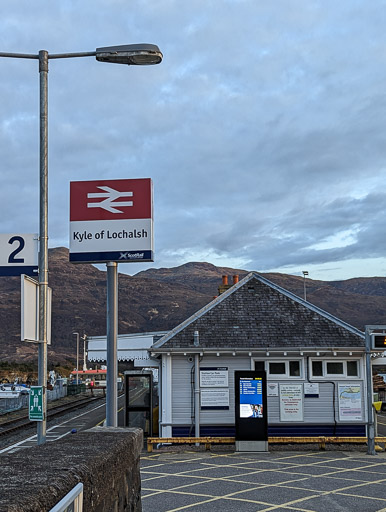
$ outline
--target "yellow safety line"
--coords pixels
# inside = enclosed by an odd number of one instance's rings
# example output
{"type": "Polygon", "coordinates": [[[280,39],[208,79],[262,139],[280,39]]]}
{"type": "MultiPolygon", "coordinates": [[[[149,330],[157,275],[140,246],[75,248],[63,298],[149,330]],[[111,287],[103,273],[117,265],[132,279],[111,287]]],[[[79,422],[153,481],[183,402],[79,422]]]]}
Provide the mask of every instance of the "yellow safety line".
{"type": "MultiPolygon", "coordinates": [[[[291,480],[287,482],[281,482],[274,484],[259,484],[258,487],[253,487],[218,497],[214,496],[207,500],[197,503],[182,506],[168,511],[169,512],[177,512],[181,510],[185,510],[194,506],[224,499],[254,503],[269,506],[261,512],[267,512],[281,508],[292,508],[291,506],[313,498],[327,495],[336,494],[344,496],[358,497],[358,495],[342,492],[351,489],[362,487],[369,484],[370,482],[362,480],[358,483],[329,491],[325,491],[285,503],[275,505],[260,501],[250,500],[243,498],[234,498],[239,494],[265,488],[274,487],[288,488],[288,483],[293,483],[313,478],[317,478],[321,475],[303,475],[304,478],[297,480],[291,480]]],[[[195,493],[181,493],[176,490],[191,486],[192,484],[188,484],[167,490],[143,489],[152,492],[143,498],[166,493],[188,495],[202,497],[209,497],[208,495],[195,493]]],[[[339,468],[334,472],[327,475],[338,474],[349,471],[359,471],[379,465],[379,463],[374,463],[358,468],[339,468]]],[[[193,485],[200,485],[205,483],[209,483],[215,480],[229,481],[233,482],[232,477],[221,478],[211,477],[195,477],[202,478],[203,482],[197,482],[193,485]]],[[[316,491],[303,488],[292,487],[292,488],[313,493],[316,491]]],[[[381,484],[384,483],[386,479],[377,480],[370,483],[381,484]]],[[[386,499],[372,497],[370,499],[386,501],[386,499]]],[[[331,459],[327,461],[325,459],[319,462],[326,462],[336,461],[336,459],[331,459]]],[[[253,471],[251,473],[263,472],[265,470],[253,471]]],[[[306,464],[306,467],[314,465],[316,463],[306,464]]],[[[282,458],[295,458],[292,455],[282,458]]],[[[299,454],[295,456],[303,457],[305,454],[299,454]]],[[[350,457],[337,460],[349,460],[350,457]]],[[[220,467],[213,464],[213,469],[220,467]]],[[[189,477],[195,475],[184,475],[182,476],[189,477]]],[[[169,472],[166,476],[173,476],[169,472]]],[[[308,512],[305,508],[303,512],[308,512]]],[[[386,512],[386,508],[381,510],[386,512]]],[[[362,498],[367,500],[367,497],[362,498]]],[[[178,476],[182,475],[177,473],[178,476]]],[[[328,476],[330,478],[334,477],[328,476]]]]}

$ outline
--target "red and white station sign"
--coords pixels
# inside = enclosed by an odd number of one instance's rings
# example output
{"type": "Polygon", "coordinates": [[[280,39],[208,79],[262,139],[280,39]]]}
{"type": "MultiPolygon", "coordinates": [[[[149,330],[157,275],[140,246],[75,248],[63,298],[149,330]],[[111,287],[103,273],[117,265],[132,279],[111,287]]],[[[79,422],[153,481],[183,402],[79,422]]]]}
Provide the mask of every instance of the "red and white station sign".
{"type": "Polygon", "coordinates": [[[82,181],[70,183],[70,261],[78,263],[92,263],[114,261],[120,262],[143,261],[153,261],[153,204],[152,181],[149,177],[139,179],[82,181]]]}

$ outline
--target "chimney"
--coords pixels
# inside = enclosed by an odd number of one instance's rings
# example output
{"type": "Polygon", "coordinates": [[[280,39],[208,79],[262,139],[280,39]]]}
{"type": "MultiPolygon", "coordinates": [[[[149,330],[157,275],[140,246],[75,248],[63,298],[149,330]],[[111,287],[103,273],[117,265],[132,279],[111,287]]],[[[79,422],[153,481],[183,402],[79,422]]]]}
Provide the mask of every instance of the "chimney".
{"type": "Polygon", "coordinates": [[[233,285],[237,284],[239,281],[239,275],[233,275],[233,285]]]}
{"type": "MultiPolygon", "coordinates": [[[[220,295],[230,288],[233,285],[229,284],[228,283],[228,277],[227,275],[223,275],[222,278],[222,284],[218,287],[218,291],[219,295],[220,295]]],[[[235,276],[233,276],[233,284],[235,284],[235,276]]],[[[237,278],[237,282],[238,280],[238,276],[236,276],[237,278]]]]}

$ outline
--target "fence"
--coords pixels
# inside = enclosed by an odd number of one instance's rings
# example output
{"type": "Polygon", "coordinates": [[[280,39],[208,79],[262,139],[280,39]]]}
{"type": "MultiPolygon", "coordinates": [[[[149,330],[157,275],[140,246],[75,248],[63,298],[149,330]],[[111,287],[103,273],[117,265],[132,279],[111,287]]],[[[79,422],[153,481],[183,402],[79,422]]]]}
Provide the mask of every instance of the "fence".
{"type": "MultiPolygon", "coordinates": [[[[0,414],[4,414],[24,408],[28,408],[29,400],[29,394],[25,395],[20,395],[15,398],[0,398],[0,414]]],[[[63,379],[58,379],[52,389],[47,389],[47,401],[53,401],[66,396],[67,392],[67,387],[63,383],[63,379]]]]}

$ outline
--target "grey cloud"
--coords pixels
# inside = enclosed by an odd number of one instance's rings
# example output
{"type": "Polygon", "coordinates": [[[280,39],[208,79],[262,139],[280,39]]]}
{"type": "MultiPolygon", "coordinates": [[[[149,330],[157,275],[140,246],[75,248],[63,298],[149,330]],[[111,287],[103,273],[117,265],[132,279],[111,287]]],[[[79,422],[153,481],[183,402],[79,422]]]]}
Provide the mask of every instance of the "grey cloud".
{"type": "MultiPolygon", "coordinates": [[[[91,50],[98,46],[144,41],[159,44],[165,58],[160,66],[137,68],[101,64],[89,59],[50,61],[49,88],[50,243],[68,245],[68,192],[69,180],[150,176],[154,179],[156,246],[161,265],[167,265],[162,259],[178,264],[191,253],[235,259],[241,254],[250,267],[257,269],[381,256],[385,253],[382,235],[384,168],[386,157],[383,85],[386,77],[385,32],[380,14],[386,5],[383,0],[367,3],[298,0],[296,7],[285,1],[272,2],[199,0],[182,5],[177,0],[137,1],[112,0],[108,6],[100,0],[62,3],[24,0],[10,4],[0,23],[2,51],[36,52],[43,47],[52,53],[91,50]],[[352,228],[356,234],[350,246],[320,250],[312,247],[324,240],[352,228]]],[[[37,230],[38,152],[38,62],[0,59],[3,79],[0,85],[0,149],[3,192],[0,207],[4,230],[21,232],[37,230]]]]}

